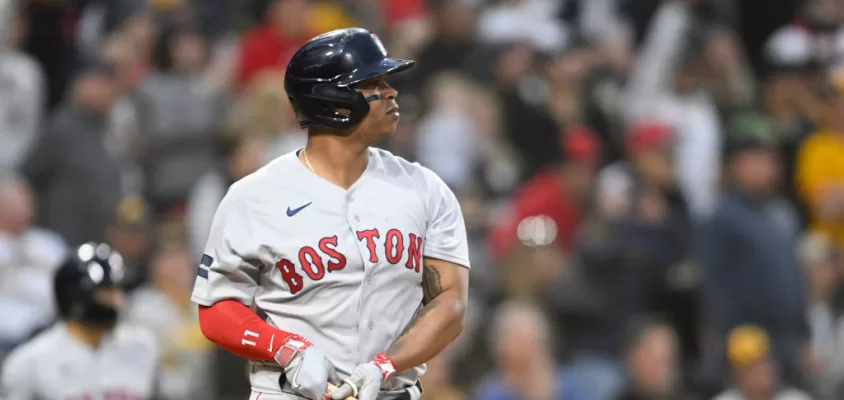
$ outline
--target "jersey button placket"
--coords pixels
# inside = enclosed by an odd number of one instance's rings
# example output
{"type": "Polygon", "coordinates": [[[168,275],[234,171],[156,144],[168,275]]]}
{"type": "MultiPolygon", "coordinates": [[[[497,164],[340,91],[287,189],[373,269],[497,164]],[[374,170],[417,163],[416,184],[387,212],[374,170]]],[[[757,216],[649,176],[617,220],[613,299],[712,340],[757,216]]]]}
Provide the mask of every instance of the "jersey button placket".
{"type": "MultiPolygon", "coordinates": [[[[360,226],[360,222],[361,218],[354,208],[354,195],[349,192],[346,196],[346,201],[345,210],[347,223],[350,227],[354,235],[357,235],[357,232],[368,228],[360,226]]],[[[367,271],[373,264],[369,260],[369,250],[365,240],[358,240],[357,246],[363,260],[364,268],[367,271]]]]}
{"type": "Polygon", "coordinates": [[[360,222],[360,218],[358,214],[354,211],[352,205],[354,202],[354,196],[350,193],[346,195],[346,204],[347,220],[351,226],[355,229],[359,228],[358,226],[352,223],[351,221],[360,222]]]}

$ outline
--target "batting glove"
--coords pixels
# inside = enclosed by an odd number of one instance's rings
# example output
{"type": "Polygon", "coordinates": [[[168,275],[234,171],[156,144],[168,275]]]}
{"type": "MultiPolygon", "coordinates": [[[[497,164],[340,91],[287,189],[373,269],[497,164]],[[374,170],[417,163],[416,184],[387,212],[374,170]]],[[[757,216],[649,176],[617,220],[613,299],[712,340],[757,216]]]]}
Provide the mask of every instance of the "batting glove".
{"type": "Polygon", "coordinates": [[[341,400],[349,397],[353,397],[359,400],[375,400],[381,388],[381,384],[395,374],[396,370],[393,362],[390,357],[384,354],[378,354],[372,362],[359,365],[355,368],[350,378],[344,380],[342,385],[331,395],[331,399],[336,400],[341,400]]]}
{"type": "Polygon", "coordinates": [[[329,382],[335,383],[339,381],[335,368],[325,357],[324,353],[313,345],[307,340],[298,335],[291,335],[285,339],[274,357],[275,361],[284,368],[285,377],[293,389],[306,398],[314,400],[323,400],[329,382]]]}

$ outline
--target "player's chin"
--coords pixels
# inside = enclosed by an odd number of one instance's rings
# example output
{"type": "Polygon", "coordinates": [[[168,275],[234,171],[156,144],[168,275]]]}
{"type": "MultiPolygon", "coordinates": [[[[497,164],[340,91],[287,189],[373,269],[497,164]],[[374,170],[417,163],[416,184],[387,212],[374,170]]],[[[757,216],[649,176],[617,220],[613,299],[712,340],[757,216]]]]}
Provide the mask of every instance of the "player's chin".
{"type": "Polygon", "coordinates": [[[383,127],[383,129],[379,130],[382,132],[380,136],[388,136],[392,135],[395,131],[397,127],[399,121],[397,116],[395,119],[390,118],[384,122],[383,127]]]}

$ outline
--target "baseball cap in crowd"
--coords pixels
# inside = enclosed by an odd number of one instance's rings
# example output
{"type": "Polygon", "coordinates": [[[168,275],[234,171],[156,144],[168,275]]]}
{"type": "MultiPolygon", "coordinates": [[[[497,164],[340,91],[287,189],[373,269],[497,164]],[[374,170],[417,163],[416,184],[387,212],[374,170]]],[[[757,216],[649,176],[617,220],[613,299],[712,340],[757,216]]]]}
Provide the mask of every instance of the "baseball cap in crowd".
{"type": "Polygon", "coordinates": [[[776,148],[779,144],[779,129],[776,123],[771,119],[759,113],[753,112],[747,112],[735,116],[729,120],[727,130],[727,137],[725,149],[725,153],[729,156],[741,151],[751,149],[767,149],[776,148]]]}
{"type": "Polygon", "coordinates": [[[148,228],[152,225],[150,210],[145,200],[139,196],[128,196],[121,200],[118,204],[115,210],[113,224],[117,227],[122,229],[139,230],[148,228]]]}
{"type": "Polygon", "coordinates": [[[158,227],[157,237],[159,245],[178,245],[182,246],[187,245],[187,228],[184,222],[177,219],[169,218],[162,221],[158,227]]]}
{"type": "Polygon", "coordinates": [[[673,144],[674,134],[673,130],[668,124],[650,119],[641,121],[633,125],[626,133],[626,146],[628,153],[634,155],[646,151],[664,149],[673,144]]]}
{"type": "Polygon", "coordinates": [[[727,340],[727,357],[730,364],[733,368],[740,368],[745,367],[767,358],[770,354],[770,340],[768,335],[764,329],[755,325],[743,325],[733,329],[729,334],[727,340]]]}
{"type": "Polygon", "coordinates": [[[775,32],[765,45],[763,50],[764,64],[766,72],[770,74],[802,72],[811,69],[814,64],[812,52],[813,47],[811,34],[801,27],[789,26],[775,32]]]}
{"type": "Polygon", "coordinates": [[[561,137],[561,144],[567,160],[593,162],[598,161],[600,154],[600,144],[596,133],[588,127],[581,125],[576,125],[566,130],[561,137]]]}

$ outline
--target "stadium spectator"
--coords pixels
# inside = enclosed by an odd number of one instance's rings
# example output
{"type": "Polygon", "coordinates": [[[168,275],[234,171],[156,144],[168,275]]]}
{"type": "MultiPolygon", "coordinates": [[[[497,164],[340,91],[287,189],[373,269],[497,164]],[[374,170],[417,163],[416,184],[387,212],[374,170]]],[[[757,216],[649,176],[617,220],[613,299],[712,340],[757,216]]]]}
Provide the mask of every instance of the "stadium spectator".
{"type": "Polygon", "coordinates": [[[11,170],[17,168],[37,139],[46,105],[46,90],[42,68],[32,57],[21,51],[22,42],[26,29],[26,21],[20,10],[20,6],[11,1],[5,1],[0,6],[0,58],[2,62],[0,66],[0,170],[11,170]]]}
{"type": "Polygon", "coordinates": [[[228,128],[240,135],[248,136],[253,135],[261,136],[268,141],[268,148],[262,159],[265,164],[282,155],[300,148],[306,144],[307,134],[305,130],[300,127],[292,109],[288,107],[289,101],[284,90],[284,75],[278,72],[267,71],[258,75],[244,92],[240,96],[229,115],[228,128]]]}
{"type": "Polygon", "coordinates": [[[748,400],[760,398],[778,400],[808,400],[812,398],[806,393],[789,387],[781,382],[777,363],[771,354],[770,341],[766,332],[760,327],[753,325],[742,325],[734,328],[730,333],[727,340],[727,355],[732,372],[733,382],[732,386],[723,393],[717,396],[714,400],[748,400]]]}
{"type": "Polygon", "coordinates": [[[428,2],[433,28],[433,35],[426,44],[421,47],[417,57],[417,64],[410,73],[411,77],[406,82],[407,88],[401,93],[417,95],[423,93],[423,85],[439,73],[446,70],[461,70],[466,68],[471,56],[477,53],[478,49],[477,41],[473,33],[478,10],[478,0],[434,0],[428,2]]]}
{"type": "Polygon", "coordinates": [[[584,208],[591,190],[597,168],[599,164],[600,144],[594,134],[586,127],[574,127],[561,136],[563,150],[567,155],[567,160],[556,166],[547,168],[529,180],[518,189],[509,208],[493,232],[491,248],[497,257],[505,257],[511,247],[517,243],[519,226],[527,217],[548,216],[554,223],[557,231],[556,244],[564,251],[570,250],[584,214],[584,208]]]}
{"type": "Polygon", "coordinates": [[[65,244],[58,235],[48,230],[31,225],[35,216],[34,196],[28,185],[20,178],[8,172],[0,175],[0,312],[4,317],[0,319],[0,361],[4,352],[25,339],[36,330],[50,323],[55,314],[51,286],[53,270],[62,260],[66,253],[65,244]]]}
{"type": "Polygon", "coordinates": [[[811,336],[811,348],[814,365],[808,366],[812,385],[820,396],[827,398],[835,397],[842,389],[841,385],[844,381],[844,364],[842,360],[841,340],[844,339],[844,320],[842,320],[838,298],[840,294],[841,279],[838,250],[827,237],[817,234],[807,234],[801,241],[798,254],[804,271],[807,291],[807,313],[811,336]]]}
{"type": "Polygon", "coordinates": [[[108,124],[108,116],[115,99],[114,66],[104,61],[92,58],[84,61],[66,101],[49,121],[47,128],[29,154],[22,168],[22,173],[32,186],[37,196],[39,208],[38,216],[40,224],[57,232],[72,246],[77,246],[89,241],[103,241],[107,224],[122,194],[122,188],[120,164],[107,151],[105,141],[108,124]]]}
{"type": "Polygon", "coordinates": [[[162,351],[162,366],[159,378],[162,399],[175,400],[208,399],[212,394],[212,386],[209,381],[211,349],[211,343],[205,339],[200,330],[195,308],[191,306],[188,294],[194,278],[194,268],[192,258],[187,248],[178,243],[162,243],[152,257],[149,283],[135,291],[129,299],[124,317],[127,323],[140,325],[154,333],[162,351]]]}
{"type": "Polygon", "coordinates": [[[667,1],[660,6],[640,51],[625,96],[628,113],[628,121],[635,124],[643,118],[655,119],[667,124],[673,129],[676,141],[676,166],[677,184],[689,205],[690,214],[696,218],[703,218],[711,212],[717,200],[720,168],[721,129],[717,109],[710,93],[703,88],[704,69],[701,38],[692,34],[694,19],[694,2],[678,1],[667,1]]]}
{"type": "Polygon", "coordinates": [[[561,399],[572,400],[593,398],[579,386],[583,383],[560,368],[555,366],[550,343],[552,333],[547,320],[539,309],[527,303],[513,302],[499,306],[490,328],[490,349],[494,354],[497,368],[475,391],[473,398],[481,400],[510,400],[561,399]]]}
{"type": "Polygon", "coordinates": [[[146,177],[145,192],[157,214],[166,215],[184,202],[189,191],[212,162],[214,138],[220,134],[219,126],[224,114],[224,100],[214,95],[201,78],[208,58],[204,40],[197,31],[189,28],[176,28],[165,33],[161,41],[161,69],[147,78],[140,88],[139,95],[143,104],[145,128],[145,148],[144,166],[146,177]]]}
{"type": "Polygon", "coordinates": [[[665,124],[641,123],[627,133],[627,151],[631,162],[620,162],[607,166],[599,175],[592,210],[584,224],[577,241],[577,256],[581,263],[582,279],[590,287],[601,312],[592,312],[576,326],[571,327],[569,340],[575,355],[575,367],[601,370],[589,373],[606,375],[607,382],[597,386],[609,390],[618,386],[624,342],[624,330],[609,327],[628,326],[639,314],[667,310],[674,304],[655,303],[656,299],[668,292],[669,273],[688,257],[691,242],[689,219],[684,201],[675,188],[671,158],[673,137],[670,129],[665,124]]]}
{"type": "Polygon", "coordinates": [[[824,99],[822,109],[823,123],[820,128],[804,141],[798,152],[796,167],[796,182],[801,198],[808,207],[812,218],[811,227],[814,231],[829,235],[840,245],[844,245],[844,164],[838,162],[844,155],[844,143],[841,139],[844,134],[844,97],[841,92],[842,82],[839,77],[833,76],[823,89],[824,99]]]}
{"type": "Polygon", "coordinates": [[[627,382],[625,387],[615,400],[683,400],[688,398],[680,386],[682,382],[679,375],[681,374],[678,340],[676,333],[670,325],[661,321],[644,318],[634,322],[629,329],[629,334],[626,352],[627,382]]]}
{"type": "Polygon", "coordinates": [[[258,72],[268,69],[282,69],[298,46],[308,39],[313,33],[307,25],[308,15],[311,11],[307,0],[272,0],[264,24],[253,29],[245,36],[240,46],[237,71],[237,83],[239,87],[246,87],[258,72]]]}
{"type": "Polygon", "coordinates": [[[124,289],[130,292],[147,281],[147,264],[150,250],[153,246],[152,234],[155,227],[152,212],[144,198],[136,195],[130,195],[120,200],[114,212],[106,233],[107,242],[114,250],[119,252],[123,258],[124,272],[124,289]]]}
{"type": "Polygon", "coordinates": [[[729,190],[705,230],[701,255],[707,281],[705,297],[708,307],[724,337],[733,329],[743,324],[758,324],[769,334],[776,359],[788,381],[797,384],[804,384],[804,360],[809,348],[809,334],[806,313],[806,302],[801,269],[797,262],[797,238],[799,226],[794,207],[777,194],[780,166],[776,150],[777,143],[770,120],[758,115],[741,115],[731,121],[727,152],[729,190]]]}

